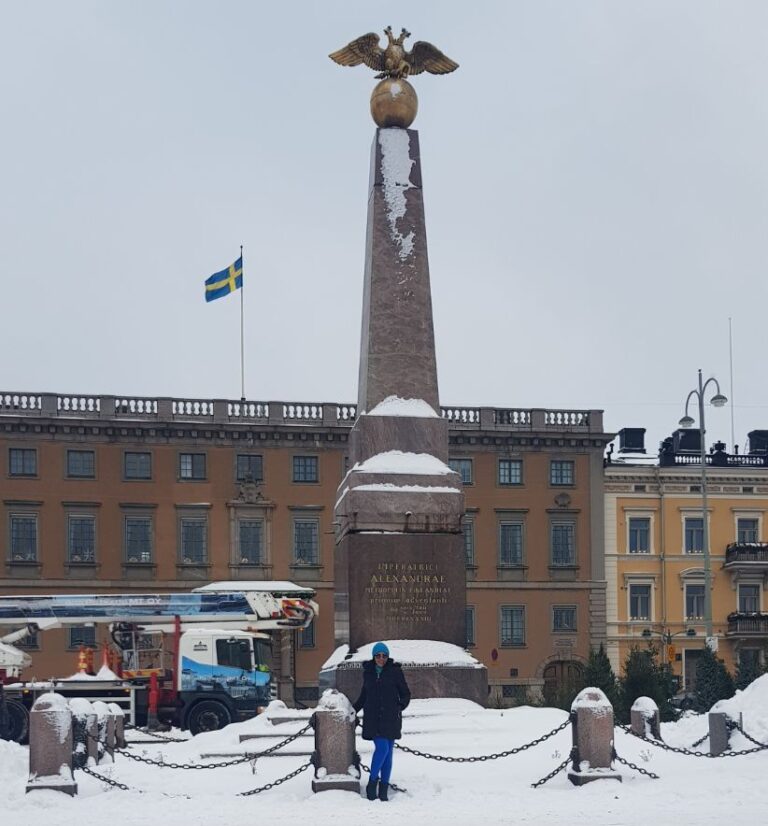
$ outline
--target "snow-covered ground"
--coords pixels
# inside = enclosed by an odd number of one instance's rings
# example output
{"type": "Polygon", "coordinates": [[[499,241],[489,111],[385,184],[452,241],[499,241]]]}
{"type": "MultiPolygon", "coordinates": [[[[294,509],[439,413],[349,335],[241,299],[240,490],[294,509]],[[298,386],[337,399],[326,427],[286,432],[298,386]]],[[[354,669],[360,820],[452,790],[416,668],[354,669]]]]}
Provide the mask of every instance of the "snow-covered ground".
{"type": "MultiPolygon", "coordinates": [[[[696,758],[665,752],[617,729],[615,749],[624,758],[661,776],[655,781],[619,765],[624,781],[601,780],[576,789],[562,772],[538,790],[530,787],[565,759],[571,747],[571,728],[518,755],[482,763],[452,765],[396,752],[392,781],[407,788],[406,793],[393,793],[387,804],[339,791],[311,793],[311,768],[285,784],[252,797],[236,797],[236,793],[272,782],[307,761],[313,738],[304,737],[286,747],[284,756],[257,759],[255,770],[248,764],[206,771],[178,770],[141,765],[118,755],[114,766],[98,766],[98,771],[143,792],[108,789],[100,782],[78,771],[79,795],[73,799],[52,791],[24,793],[28,764],[27,748],[0,741],[0,825],[17,826],[39,821],[54,826],[88,826],[98,824],[185,826],[263,822],[309,822],[314,826],[403,822],[415,824],[589,824],[593,826],[660,826],[678,821],[700,825],[759,821],[768,807],[768,752],[722,759],[696,758]]],[[[565,718],[565,711],[525,707],[509,710],[489,710],[461,700],[416,700],[405,713],[403,744],[425,751],[458,756],[489,754],[524,744],[557,727],[565,718]]],[[[264,749],[303,727],[302,721],[274,725],[265,716],[181,743],[135,745],[131,752],[178,763],[223,760],[226,755],[264,749]],[[274,734],[274,739],[262,738],[239,743],[241,733],[274,734]]],[[[745,731],[768,743],[768,679],[766,675],[728,703],[732,710],[743,713],[745,731]]],[[[662,725],[662,736],[669,745],[689,747],[708,730],[706,716],[688,715],[677,723],[662,725]]],[[[370,765],[371,744],[358,740],[362,761],[370,765]]],[[[733,749],[753,747],[740,733],[732,734],[733,749]]],[[[308,718],[309,711],[288,713],[308,718]]]]}

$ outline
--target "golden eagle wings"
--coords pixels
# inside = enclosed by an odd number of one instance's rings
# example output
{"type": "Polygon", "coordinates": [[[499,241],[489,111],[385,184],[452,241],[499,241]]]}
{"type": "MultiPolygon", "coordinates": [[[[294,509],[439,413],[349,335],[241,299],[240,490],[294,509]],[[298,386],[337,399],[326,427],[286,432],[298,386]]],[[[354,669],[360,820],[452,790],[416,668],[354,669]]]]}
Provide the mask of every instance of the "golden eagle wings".
{"type": "Polygon", "coordinates": [[[390,26],[384,30],[389,42],[385,48],[380,47],[380,37],[373,32],[360,36],[341,49],[328,56],[337,63],[344,66],[356,66],[362,63],[379,73],[377,77],[405,78],[426,71],[435,74],[445,74],[453,71],[460,65],[449,58],[432,44],[425,41],[416,41],[409,52],[404,48],[403,43],[410,34],[404,28],[396,39],[390,26]]]}

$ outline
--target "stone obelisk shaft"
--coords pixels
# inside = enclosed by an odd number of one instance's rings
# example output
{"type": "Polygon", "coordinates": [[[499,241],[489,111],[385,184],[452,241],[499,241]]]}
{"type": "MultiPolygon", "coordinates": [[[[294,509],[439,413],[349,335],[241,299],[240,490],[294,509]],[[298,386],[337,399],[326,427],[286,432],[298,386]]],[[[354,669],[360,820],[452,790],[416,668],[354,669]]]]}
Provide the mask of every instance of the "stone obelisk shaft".
{"type": "Polygon", "coordinates": [[[415,130],[393,128],[377,130],[373,141],[369,193],[358,406],[358,413],[371,411],[379,402],[392,395],[425,400],[439,414],[439,403],[430,284],[418,134],[415,130]]]}

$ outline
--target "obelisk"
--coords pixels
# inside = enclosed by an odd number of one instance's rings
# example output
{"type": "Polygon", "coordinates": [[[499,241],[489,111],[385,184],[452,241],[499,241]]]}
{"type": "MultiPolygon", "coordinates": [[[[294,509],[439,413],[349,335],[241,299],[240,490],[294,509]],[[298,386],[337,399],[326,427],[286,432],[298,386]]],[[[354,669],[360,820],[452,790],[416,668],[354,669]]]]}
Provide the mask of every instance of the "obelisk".
{"type": "MultiPolygon", "coordinates": [[[[366,52],[365,62],[371,67],[378,58],[385,77],[374,90],[370,106],[377,126],[371,153],[357,418],[350,433],[350,469],[339,487],[335,509],[335,637],[337,646],[348,646],[350,658],[360,647],[378,640],[419,640],[424,651],[441,642],[460,654],[465,645],[466,580],[462,528],[464,497],[459,475],[448,467],[448,424],[440,413],[418,132],[408,129],[416,114],[416,93],[403,76],[412,56],[402,48],[405,32],[396,40],[387,29],[390,44],[377,58],[366,52]]],[[[437,678],[433,667],[431,675],[409,674],[415,696],[465,696],[480,700],[484,686],[473,676],[449,674],[444,668],[437,678]]],[[[331,57],[346,65],[356,65],[361,47],[373,48],[376,35],[366,35],[331,57]]],[[[457,65],[426,43],[444,73],[457,65]]],[[[345,691],[344,680],[334,679],[333,684],[345,691]]]]}

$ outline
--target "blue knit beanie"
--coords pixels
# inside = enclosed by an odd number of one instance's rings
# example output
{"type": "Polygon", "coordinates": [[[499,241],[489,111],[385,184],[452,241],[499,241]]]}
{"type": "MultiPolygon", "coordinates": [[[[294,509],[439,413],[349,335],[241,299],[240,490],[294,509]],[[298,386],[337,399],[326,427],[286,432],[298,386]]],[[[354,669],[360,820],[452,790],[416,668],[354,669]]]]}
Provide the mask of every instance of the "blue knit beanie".
{"type": "Polygon", "coordinates": [[[384,642],[378,642],[373,646],[372,653],[372,657],[374,657],[378,654],[385,654],[389,657],[389,650],[387,646],[384,642]]]}

